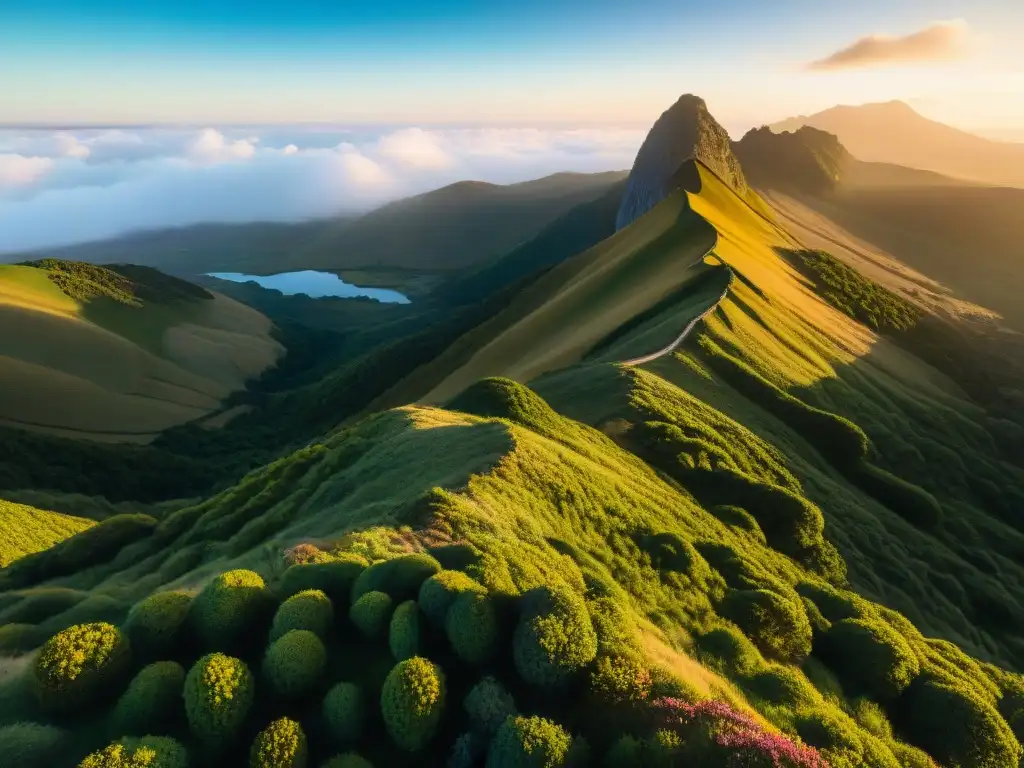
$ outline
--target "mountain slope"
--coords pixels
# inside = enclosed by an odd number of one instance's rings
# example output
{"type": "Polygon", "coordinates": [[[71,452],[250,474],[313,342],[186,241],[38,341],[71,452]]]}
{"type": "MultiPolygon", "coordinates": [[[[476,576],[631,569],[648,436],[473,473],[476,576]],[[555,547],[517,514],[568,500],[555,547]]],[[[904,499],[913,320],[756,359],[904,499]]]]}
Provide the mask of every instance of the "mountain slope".
{"type": "Polygon", "coordinates": [[[151,270],[124,267],[118,272],[72,262],[43,262],[32,265],[0,265],[0,424],[48,433],[101,440],[148,441],[166,427],[199,417],[217,408],[221,400],[276,361],[283,349],[270,335],[270,321],[244,305],[151,270]]]}
{"type": "Polygon", "coordinates": [[[925,118],[904,103],[898,101],[857,106],[838,106],[813,115],[791,118],[772,125],[774,132],[794,131],[803,126],[809,126],[836,135],[849,152],[862,161],[888,163],[922,169],[974,181],[1001,185],[1024,186],[1024,144],[994,141],[973,135],[925,118]]]}
{"type": "Polygon", "coordinates": [[[59,542],[94,525],[94,521],[88,519],[52,512],[21,504],[13,503],[0,499],[0,568],[5,567],[21,557],[47,549],[59,542]]]}

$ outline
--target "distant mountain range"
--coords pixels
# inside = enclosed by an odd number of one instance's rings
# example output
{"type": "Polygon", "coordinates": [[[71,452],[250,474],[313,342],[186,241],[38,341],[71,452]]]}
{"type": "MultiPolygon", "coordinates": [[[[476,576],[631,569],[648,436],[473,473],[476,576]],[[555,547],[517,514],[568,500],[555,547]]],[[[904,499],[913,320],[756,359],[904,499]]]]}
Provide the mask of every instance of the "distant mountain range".
{"type": "Polygon", "coordinates": [[[812,115],[790,118],[770,126],[774,132],[794,131],[806,125],[834,134],[850,153],[862,161],[891,163],[917,168],[984,183],[1024,187],[1024,144],[990,140],[925,118],[903,102],[894,101],[856,106],[837,106],[812,115]]]}

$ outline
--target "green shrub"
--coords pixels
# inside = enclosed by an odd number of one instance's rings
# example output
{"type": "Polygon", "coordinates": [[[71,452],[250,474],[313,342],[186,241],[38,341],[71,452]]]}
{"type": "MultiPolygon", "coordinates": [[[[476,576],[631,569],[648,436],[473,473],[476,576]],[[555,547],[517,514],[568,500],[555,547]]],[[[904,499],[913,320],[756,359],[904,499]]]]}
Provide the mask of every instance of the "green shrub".
{"type": "Polygon", "coordinates": [[[356,601],[365,594],[372,591],[386,592],[394,600],[399,601],[416,598],[422,583],[442,569],[436,559],[424,553],[413,553],[373,564],[358,576],[352,588],[352,602],[356,601]]]}
{"type": "Polygon", "coordinates": [[[750,694],[774,705],[782,705],[795,708],[803,704],[816,704],[815,687],[798,671],[790,666],[774,666],[757,672],[742,680],[743,688],[750,694]]]}
{"type": "Polygon", "coordinates": [[[289,597],[303,591],[312,589],[323,591],[331,600],[334,605],[343,606],[349,603],[352,586],[360,574],[367,566],[367,561],[360,556],[344,552],[331,562],[325,563],[297,564],[288,568],[281,577],[279,589],[282,596],[289,597]]]}
{"type": "Polygon", "coordinates": [[[708,567],[692,544],[677,534],[670,532],[644,535],[640,540],[639,545],[650,556],[653,567],[661,571],[681,573],[693,578],[706,575],[709,571],[708,567]]]}
{"type": "Polygon", "coordinates": [[[911,483],[865,461],[861,461],[852,476],[858,485],[869,494],[912,524],[926,530],[934,530],[941,522],[943,518],[942,508],[934,496],[917,485],[911,483]]]}
{"type": "Polygon", "coordinates": [[[443,712],[445,700],[445,681],[443,673],[437,665],[421,657],[414,657],[398,663],[386,677],[381,696],[381,708],[384,721],[391,738],[398,747],[406,751],[413,752],[423,749],[435,734],[443,712]]]}
{"type": "Polygon", "coordinates": [[[250,768],[305,768],[307,761],[307,747],[305,735],[300,724],[288,718],[280,718],[272,722],[255,737],[250,754],[250,768]]]}
{"type": "Polygon", "coordinates": [[[334,616],[332,602],[322,590],[303,590],[286,599],[279,607],[274,617],[270,633],[270,640],[274,641],[290,631],[296,629],[310,630],[324,641],[332,625],[334,616]]]}
{"type": "Polygon", "coordinates": [[[321,679],[326,665],[327,657],[325,647],[316,634],[308,630],[293,630],[288,632],[268,647],[263,662],[263,672],[274,691],[282,696],[295,697],[303,695],[316,687],[321,679]]]}
{"type": "Polygon", "coordinates": [[[351,620],[364,636],[371,639],[382,637],[389,627],[389,620],[393,604],[392,598],[384,592],[374,591],[362,595],[352,606],[349,613],[351,620]]]}
{"type": "Polygon", "coordinates": [[[870,619],[845,619],[834,624],[825,637],[823,648],[824,658],[837,673],[848,692],[855,695],[862,692],[881,700],[892,699],[905,689],[920,672],[919,660],[905,638],[883,621],[870,619]]]}
{"type": "Polygon", "coordinates": [[[723,668],[730,673],[742,675],[752,673],[764,665],[764,658],[749,638],[737,629],[730,627],[721,627],[697,636],[696,641],[697,650],[704,661],[709,662],[714,666],[723,668]]]}
{"type": "Polygon", "coordinates": [[[356,753],[347,753],[332,758],[325,763],[323,768],[375,768],[370,761],[356,753]]]}
{"type": "Polygon", "coordinates": [[[498,680],[489,676],[480,680],[467,694],[463,706],[473,728],[489,737],[493,735],[507,718],[518,713],[512,696],[498,680]]]}
{"type": "Polygon", "coordinates": [[[328,692],[323,703],[323,714],[328,730],[335,742],[341,745],[357,742],[362,734],[365,721],[365,707],[360,689],[355,684],[348,682],[341,682],[332,687],[328,692]]]}
{"type": "Polygon", "coordinates": [[[642,765],[643,757],[643,742],[627,734],[620,737],[612,746],[606,756],[604,763],[606,768],[635,768],[642,765]]]}
{"type": "Polygon", "coordinates": [[[464,732],[456,739],[445,768],[473,768],[479,764],[480,760],[486,753],[486,740],[478,732],[464,732]]]}
{"type": "Polygon", "coordinates": [[[135,652],[149,658],[157,658],[177,647],[181,640],[181,630],[188,615],[192,599],[187,593],[180,591],[168,591],[155,593],[135,604],[129,612],[123,629],[130,639],[135,652]]]}
{"type": "Polygon", "coordinates": [[[233,570],[221,574],[206,585],[193,601],[190,617],[196,631],[205,648],[220,650],[232,650],[251,634],[270,609],[270,597],[263,580],[257,573],[247,570],[233,570]]]}
{"type": "Polygon", "coordinates": [[[420,652],[421,639],[419,609],[415,600],[408,600],[397,607],[391,619],[389,630],[389,646],[392,656],[399,661],[415,656],[420,652]]]}
{"type": "Polygon", "coordinates": [[[928,675],[922,675],[909,685],[896,705],[904,731],[912,742],[921,747],[941,763],[976,768],[1017,768],[1021,755],[1021,745],[1014,736],[1009,726],[992,705],[966,686],[941,681],[928,675]]]}
{"type": "Polygon", "coordinates": [[[445,623],[445,631],[453,649],[458,657],[469,664],[480,665],[491,659],[495,653],[498,640],[498,616],[492,600],[488,596],[474,593],[465,593],[457,598],[450,608],[445,623]]]}
{"type": "Polygon", "coordinates": [[[139,738],[125,738],[89,755],[79,764],[79,768],[188,768],[189,763],[188,752],[182,744],[173,738],[150,736],[139,738]]]}
{"type": "Polygon", "coordinates": [[[37,625],[15,623],[0,626],[0,656],[18,656],[37,647],[46,640],[46,635],[37,625]]]}
{"type": "Polygon", "coordinates": [[[18,593],[8,593],[13,602],[8,608],[6,604],[0,612],[0,625],[15,623],[37,624],[53,617],[75,606],[87,596],[86,592],[74,589],[55,587],[41,587],[18,593]]]}
{"type": "Polygon", "coordinates": [[[599,656],[590,676],[590,689],[602,701],[611,705],[636,703],[647,699],[651,692],[652,680],[649,670],[638,658],[631,656],[599,656]]]}
{"type": "Polygon", "coordinates": [[[523,596],[521,616],[514,636],[514,659],[516,668],[521,677],[529,683],[544,687],[559,687],[567,682],[593,660],[597,652],[597,638],[585,604],[581,597],[567,588],[539,587],[523,596]]]}
{"type": "Polygon", "coordinates": [[[927,753],[913,746],[899,742],[890,742],[888,745],[891,751],[898,761],[900,768],[936,768],[936,764],[927,753]]]}
{"type": "Polygon", "coordinates": [[[811,627],[802,605],[771,590],[763,589],[730,590],[720,607],[720,613],[735,623],[755,644],[765,656],[789,663],[800,663],[811,652],[812,632],[811,627]]]}
{"type": "Polygon", "coordinates": [[[863,765],[864,746],[855,725],[847,720],[826,711],[804,713],[796,718],[795,727],[800,737],[805,743],[822,751],[834,766],[844,764],[852,768],[863,765]]]}
{"type": "Polygon", "coordinates": [[[806,598],[817,606],[823,617],[830,623],[834,623],[847,619],[864,617],[866,602],[854,593],[837,589],[827,584],[805,581],[797,584],[796,589],[797,593],[806,598]]]}
{"type": "Polygon", "coordinates": [[[448,610],[458,596],[466,592],[486,594],[486,589],[476,581],[461,571],[444,570],[425,580],[420,588],[418,598],[420,609],[435,626],[444,627],[448,610]]]}
{"type": "Polygon", "coordinates": [[[743,508],[730,505],[718,505],[711,508],[710,512],[722,522],[732,527],[737,528],[749,535],[762,545],[767,545],[767,541],[763,532],[755,517],[743,508]]]}
{"type": "Polygon", "coordinates": [[[512,716],[507,718],[498,730],[489,748],[485,768],[555,768],[566,765],[573,739],[560,725],[541,717],[512,716]]]}
{"type": "Polygon", "coordinates": [[[18,722],[0,728],[0,754],[7,765],[19,768],[49,768],[59,763],[67,748],[67,734],[61,729],[50,725],[28,722],[18,722]]]}
{"type": "Polygon", "coordinates": [[[43,708],[52,712],[67,712],[87,707],[98,701],[118,694],[131,665],[130,643],[117,627],[106,623],[77,624],[60,632],[46,642],[35,662],[33,669],[34,689],[43,708]]]}
{"type": "Polygon", "coordinates": [[[238,732],[244,723],[254,698],[254,680],[244,661],[216,652],[199,659],[186,676],[184,694],[186,715],[192,731],[203,741],[214,744],[230,741],[238,732]]]}
{"type": "Polygon", "coordinates": [[[185,671],[181,665],[172,661],[161,661],[148,665],[138,672],[116,704],[111,716],[111,727],[117,735],[140,735],[165,733],[176,726],[182,713],[182,699],[185,677],[185,671]]]}

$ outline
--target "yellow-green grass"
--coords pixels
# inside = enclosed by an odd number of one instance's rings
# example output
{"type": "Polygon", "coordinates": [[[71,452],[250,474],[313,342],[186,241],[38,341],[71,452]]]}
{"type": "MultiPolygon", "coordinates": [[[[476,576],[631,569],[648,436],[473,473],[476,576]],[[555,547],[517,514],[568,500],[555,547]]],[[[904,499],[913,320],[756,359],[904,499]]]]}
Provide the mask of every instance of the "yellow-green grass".
{"type": "Polygon", "coordinates": [[[52,512],[21,504],[14,503],[0,499],[0,567],[4,567],[23,556],[46,549],[56,543],[93,525],[94,521],[88,519],[52,512]]]}
{"type": "Polygon", "coordinates": [[[42,269],[24,266],[4,266],[0,268],[0,424],[66,436],[105,440],[147,442],[169,426],[196,419],[216,409],[223,399],[276,361],[284,350],[271,336],[271,322],[258,312],[217,294],[210,300],[181,301],[165,304],[150,302],[138,308],[103,298],[83,303],[63,294],[42,269]]]}

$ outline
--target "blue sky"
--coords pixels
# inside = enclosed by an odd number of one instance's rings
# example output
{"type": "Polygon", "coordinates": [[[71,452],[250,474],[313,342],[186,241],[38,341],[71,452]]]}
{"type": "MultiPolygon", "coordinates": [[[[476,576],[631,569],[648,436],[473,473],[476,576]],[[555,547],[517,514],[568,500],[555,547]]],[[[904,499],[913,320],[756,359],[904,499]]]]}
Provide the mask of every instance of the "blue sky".
{"type": "Polygon", "coordinates": [[[161,123],[374,122],[402,124],[533,124],[648,123],[682,92],[698,92],[731,130],[835,104],[901,98],[917,102],[922,111],[963,126],[1009,130],[1024,124],[1018,111],[989,103],[1023,94],[1024,9],[1003,0],[861,0],[855,3],[802,0],[671,0],[360,0],[296,0],[275,3],[233,0],[0,0],[0,122],[161,123]],[[804,66],[872,33],[907,35],[944,19],[964,18],[977,44],[970,59],[827,73],[807,73],[804,66]]]}

